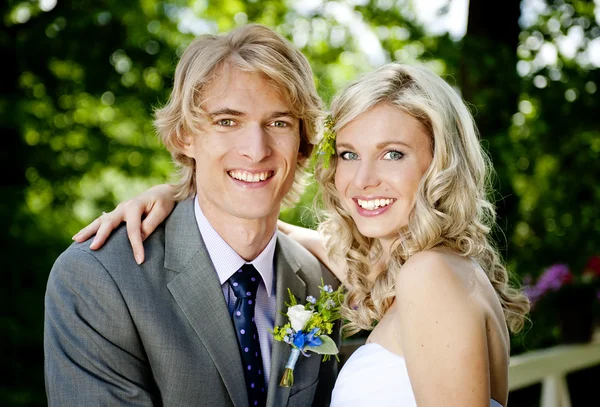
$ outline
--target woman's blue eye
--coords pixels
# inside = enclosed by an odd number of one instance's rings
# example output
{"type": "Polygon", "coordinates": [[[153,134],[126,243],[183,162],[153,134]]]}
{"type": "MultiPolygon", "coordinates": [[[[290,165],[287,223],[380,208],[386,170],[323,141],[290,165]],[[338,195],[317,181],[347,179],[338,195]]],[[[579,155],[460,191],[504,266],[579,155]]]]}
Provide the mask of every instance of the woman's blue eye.
{"type": "Polygon", "coordinates": [[[403,153],[398,151],[393,150],[388,152],[384,155],[384,159],[391,160],[400,160],[404,155],[403,153]]]}
{"type": "Polygon", "coordinates": [[[343,160],[356,160],[358,159],[358,155],[355,153],[350,151],[340,152],[339,157],[343,160]]]}

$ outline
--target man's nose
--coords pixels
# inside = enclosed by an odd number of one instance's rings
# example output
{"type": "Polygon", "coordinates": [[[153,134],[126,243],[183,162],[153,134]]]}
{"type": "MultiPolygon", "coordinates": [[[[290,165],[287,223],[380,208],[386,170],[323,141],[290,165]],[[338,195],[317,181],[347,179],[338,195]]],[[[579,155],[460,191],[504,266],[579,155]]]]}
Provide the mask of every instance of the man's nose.
{"type": "Polygon", "coordinates": [[[241,154],[247,156],[254,162],[259,162],[271,155],[270,137],[266,129],[262,126],[257,124],[249,126],[245,135],[241,146],[241,154]]]}

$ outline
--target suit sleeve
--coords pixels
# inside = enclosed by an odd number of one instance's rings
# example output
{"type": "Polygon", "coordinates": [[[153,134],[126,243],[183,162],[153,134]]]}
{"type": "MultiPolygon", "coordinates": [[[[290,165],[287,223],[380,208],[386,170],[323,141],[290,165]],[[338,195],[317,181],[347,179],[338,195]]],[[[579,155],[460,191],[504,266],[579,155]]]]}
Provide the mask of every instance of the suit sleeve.
{"type": "Polygon", "coordinates": [[[149,406],[161,403],[153,395],[155,387],[145,353],[124,299],[115,282],[101,263],[90,253],[72,246],[57,259],[50,273],[45,297],[44,348],[46,390],[49,406],[89,406],[96,405],[149,406]]]}

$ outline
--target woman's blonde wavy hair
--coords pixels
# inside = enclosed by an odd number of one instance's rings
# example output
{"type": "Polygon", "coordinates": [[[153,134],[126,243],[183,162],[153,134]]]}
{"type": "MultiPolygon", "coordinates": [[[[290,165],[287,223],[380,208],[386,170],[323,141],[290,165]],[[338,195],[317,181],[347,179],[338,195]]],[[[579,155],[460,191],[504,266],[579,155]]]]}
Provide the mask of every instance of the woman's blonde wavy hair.
{"type": "MultiPolygon", "coordinates": [[[[158,134],[163,143],[170,152],[179,172],[179,180],[175,185],[175,200],[181,200],[196,194],[195,161],[183,154],[182,147],[189,135],[196,137],[202,133],[202,128],[209,117],[202,107],[204,101],[203,91],[220,70],[234,68],[247,72],[260,73],[270,80],[288,103],[291,113],[300,119],[300,145],[299,152],[305,157],[309,157],[312,151],[318,130],[317,125],[323,117],[322,102],[316,90],[311,68],[306,57],[287,40],[269,28],[258,24],[248,24],[237,28],[225,35],[202,35],[191,42],[184,52],[176,68],[173,89],[166,105],[156,110],[154,124],[158,134]]],[[[286,205],[293,205],[301,195],[305,186],[305,172],[308,160],[298,160],[294,184],[282,202],[286,205]]]]}
{"type": "Polygon", "coordinates": [[[508,327],[513,333],[521,330],[529,307],[528,299],[521,290],[511,286],[508,272],[491,240],[490,233],[495,224],[495,209],[489,198],[493,168],[489,158],[481,147],[474,120],[459,94],[439,76],[423,66],[391,63],[363,76],[333,99],[331,110],[335,133],[363,113],[381,103],[388,103],[418,120],[430,135],[433,158],[419,185],[414,207],[410,213],[408,225],[398,232],[398,245],[395,245],[386,269],[372,283],[367,277],[375,258],[382,254],[382,247],[378,240],[361,235],[348,212],[341,205],[334,183],[336,159],[327,168],[318,160],[315,170],[315,178],[321,185],[320,194],[322,209],[319,213],[320,223],[319,229],[324,238],[328,254],[331,258],[342,259],[347,263],[347,281],[350,287],[341,312],[349,322],[346,326],[346,332],[351,335],[361,330],[370,330],[383,316],[394,300],[395,275],[400,267],[415,253],[434,248],[446,248],[460,255],[474,258],[487,274],[501,302],[508,327]]]}

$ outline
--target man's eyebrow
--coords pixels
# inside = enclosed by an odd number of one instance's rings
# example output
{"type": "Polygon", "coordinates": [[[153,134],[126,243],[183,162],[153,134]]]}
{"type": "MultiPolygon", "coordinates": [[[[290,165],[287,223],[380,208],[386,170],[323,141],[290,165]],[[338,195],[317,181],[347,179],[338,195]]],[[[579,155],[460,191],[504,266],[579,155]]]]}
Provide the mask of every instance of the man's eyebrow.
{"type": "Polygon", "coordinates": [[[209,112],[207,113],[212,117],[223,115],[235,116],[239,117],[247,115],[246,114],[246,113],[232,109],[228,108],[224,108],[209,112]]]}
{"type": "Polygon", "coordinates": [[[289,111],[277,111],[272,113],[266,118],[269,120],[280,117],[287,117],[296,118],[296,116],[291,113],[293,112],[289,111]]]}

